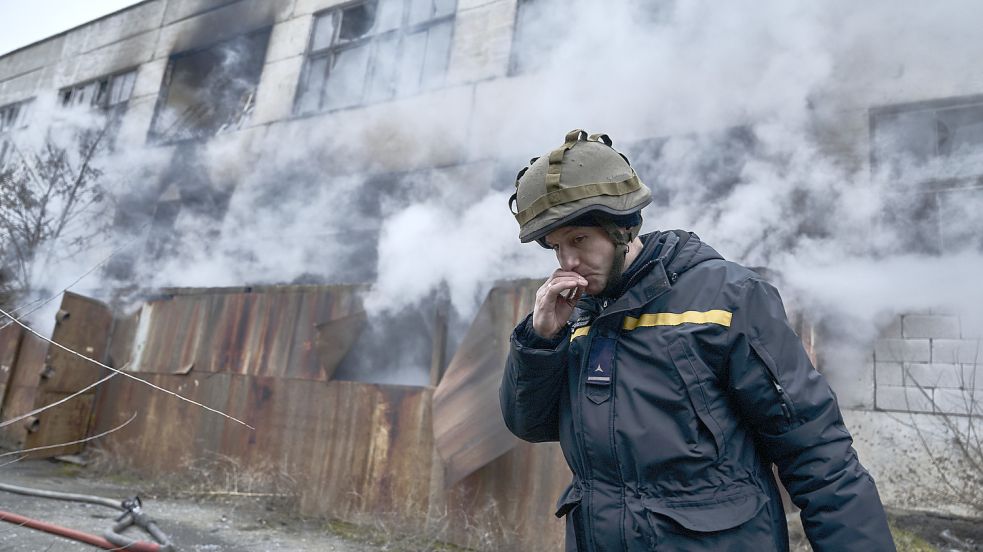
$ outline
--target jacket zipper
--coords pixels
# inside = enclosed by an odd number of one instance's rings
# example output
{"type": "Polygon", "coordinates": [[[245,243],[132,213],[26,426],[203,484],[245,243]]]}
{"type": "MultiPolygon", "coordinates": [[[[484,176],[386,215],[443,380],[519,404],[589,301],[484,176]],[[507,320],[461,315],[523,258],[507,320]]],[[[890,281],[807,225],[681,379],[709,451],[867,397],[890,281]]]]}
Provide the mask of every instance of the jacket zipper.
{"type": "MultiPolygon", "coordinates": [[[[593,549],[593,534],[592,501],[593,489],[591,473],[592,469],[586,452],[583,413],[583,397],[585,381],[583,377],[589,358],[589,354],[595,331],[589,331],[586,337],[586,344],[582,350],[582,354],[576,375],[577,379],[576,394],[571,400],[576,409],[576,415],[574,436],[577,441],[577,447],[584,473],[582,479],[584,483],[582,491],[581,507],[583,512],[584,536],[588,550],[593,549]]],[[[596,318],[591,322],[592,326],[596,322],[596,318]]]]}
{"type": "Polygon", "coordinates": [[[780,406],[786,419],[790,425],[793,421],[794,412],[791,406],[791,402],[786,392],[775,377],[770,377],[771,381],[779,396],[780,406]]]}

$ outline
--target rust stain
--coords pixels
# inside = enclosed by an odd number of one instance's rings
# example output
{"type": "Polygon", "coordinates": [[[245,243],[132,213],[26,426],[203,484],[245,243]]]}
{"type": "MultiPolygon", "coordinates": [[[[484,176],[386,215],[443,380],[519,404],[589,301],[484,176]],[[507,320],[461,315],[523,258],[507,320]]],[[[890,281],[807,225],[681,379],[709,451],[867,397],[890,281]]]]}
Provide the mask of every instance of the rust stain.
{"type": "Polygon", "coordinates": [[[540,283],[528,280],[506,284],[500,284],[491,290],[462,341],[434,395],[434,434],[437,448],[445,464],[445,484],[450,486],[514,447],[519,441],[507,430],[502,419],[498,398],[498,390],[504,365],[508,354],[508,338],[514,326],[514,321],[526,315],[525,308],[531,305],[540,283]]]}
{"type": "Polygon", "coordinates": [[[147,304],[140,314],[140,331],[119,334],[119,338],[131,342],[126,348],[114,341],[114,349],[138,351],[139,361],[133,364],[134,370],[146,373],[177,373],[193,364],[196,371],[219,372],[286,377],[327,381],[337,364],[351,346],[361,329],[360,308],[354,294],[358,288],[354,286],[283,286],[246,292],[241,290],[172,290],[171,294],[147,304]],[[325,325],[330,327],[330,335],[321,331],[325,325]]]}

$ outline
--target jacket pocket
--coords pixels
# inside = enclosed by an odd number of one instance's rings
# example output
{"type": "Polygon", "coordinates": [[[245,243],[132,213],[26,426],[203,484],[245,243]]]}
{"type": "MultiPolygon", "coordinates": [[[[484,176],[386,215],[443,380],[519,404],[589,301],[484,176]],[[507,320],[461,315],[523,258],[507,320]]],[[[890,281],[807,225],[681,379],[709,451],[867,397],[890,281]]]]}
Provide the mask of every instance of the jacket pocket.
{"type": "Polygon", "coordinates": [[[796,415],[795,408],[787,392],[781,384],[778,378],[778,370],[777,365],[774,359],[764,346],[756,339],[752,338],[748,340],[754,353],[762,362],[773,387],[778,395],[779,403],[786,422],[790,427],[794,422],[796,415]]]}
{"type": "Polygon", "coordinates": [[[676,369],[685,386],[687,395],[699,421],[712,436],[718,459],[724,454],[723,430],[711,413],[709,403],[709,382],[704,380],[700,375],[692,357],[690,349],[684,338],[678,338],[669,345],[669,354],[676,369]]]}
{"type": "Polygon", "coordinates": [[[702,500],[682,501],[668,501],[649,499],[643,501],[652,530],[651,543],[660,550],[714,551],[719,550],[758,550],[762,552],[772,550],[776,547],[773,534],[776,529],[766,506],[769,499],[758,489],[750,489],[727,497],[702,500]]]}

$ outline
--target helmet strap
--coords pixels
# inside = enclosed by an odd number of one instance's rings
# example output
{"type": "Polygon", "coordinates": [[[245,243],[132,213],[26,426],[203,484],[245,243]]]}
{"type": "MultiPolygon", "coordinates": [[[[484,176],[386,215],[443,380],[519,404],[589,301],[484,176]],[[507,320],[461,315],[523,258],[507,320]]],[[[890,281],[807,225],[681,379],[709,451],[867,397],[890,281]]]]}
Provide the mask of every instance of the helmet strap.
{"type": "Polygon", "coordinates": [[[607,278],[605,287],[598,296],[607,297],[613,296],[620,287],[626,259],[630,244],[638,234],[640,225],[624,229],[616,225],[610,220],[605,217],[595,215],[595,220],[608,234],[615,246],[614,257],[607,278]]]}

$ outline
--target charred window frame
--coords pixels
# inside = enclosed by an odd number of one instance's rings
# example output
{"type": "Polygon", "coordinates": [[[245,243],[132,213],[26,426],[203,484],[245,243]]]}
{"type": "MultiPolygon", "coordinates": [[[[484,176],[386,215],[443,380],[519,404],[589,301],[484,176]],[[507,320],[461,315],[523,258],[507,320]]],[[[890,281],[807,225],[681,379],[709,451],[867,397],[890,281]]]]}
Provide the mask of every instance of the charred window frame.
{"type": "MultiPolygon", "coordinates": [[[[884,170],[893,177],[899,177],[908,169],[914,169],[935,162],[955,159],[968,155],[983,155],[983,95],[871,108],[869,113],[870,143],[870,160],[872,170],[884,170]]],[[[983,174],[967,175],[962,176],[982,177],[983,174]]]]}
{"type": "Polygon", "coordinates": [[[4,133],[23,128],[27,126],[28,115],[30,110],[29,107],[33,99],[8,104],[0,107],[0,133],[4,133]]]}
{"type": "Polygon", "coordinates": [[[149,135],[151,142],[166,143],[206,138],[241,128],[249,119],[255,104],[255,96],[264,66],[272,28],[264,27],[220,42],[171,55],[163,79],[149,135]]]}
{"type": "Polygon", "coordinates": [[[124,106],[132,94],[136,77],[136,69],[105,76],[61,89],[59,93],[60,104],[64,107],[85,106],[105,110],[115,109],[124,106]]]}
{"type": "Polygon", "coordinates": [[[457,0],[366,0],[315,13],[305,67],[295,103],[295,111],[300,114],[338,109],[390,100],[398,96],[407,96],[442,85],[449,62],[457,0]]]}

